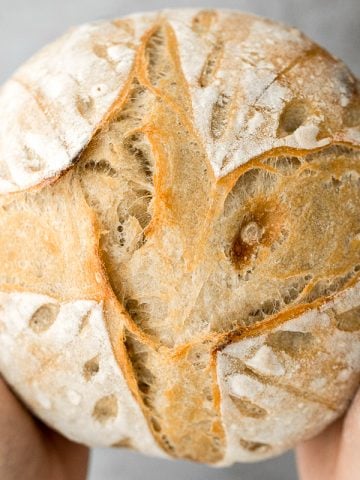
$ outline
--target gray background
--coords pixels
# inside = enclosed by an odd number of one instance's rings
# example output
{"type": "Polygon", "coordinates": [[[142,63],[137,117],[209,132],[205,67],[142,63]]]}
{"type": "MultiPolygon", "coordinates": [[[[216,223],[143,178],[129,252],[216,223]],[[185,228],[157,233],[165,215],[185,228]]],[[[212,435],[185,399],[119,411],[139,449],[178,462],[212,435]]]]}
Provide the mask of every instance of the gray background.
{"type": "MultiPolygon", "coordinates": [[[[231,8],[256,13],[295,25],[327,49],[344,60],[356,75],[360,77],[360,0],[212,0],[191,2],[182,0],[130,0],[0,0],[0,84],[14,71],[15,68],[39,48],[59,35],[70,26],[95,19],[121,16],[131,12],[170,7],[182,7],[195,6],[231,8]]],[[[276,459],[256,464],[245,464],[226,469],[215,469],[180,461],[173,462],[149,458],[127,451],[94,449],[92,456],[89,480],[249,480],[293,480],[297,479],[293,455],[290,453],[276,459]]]]}

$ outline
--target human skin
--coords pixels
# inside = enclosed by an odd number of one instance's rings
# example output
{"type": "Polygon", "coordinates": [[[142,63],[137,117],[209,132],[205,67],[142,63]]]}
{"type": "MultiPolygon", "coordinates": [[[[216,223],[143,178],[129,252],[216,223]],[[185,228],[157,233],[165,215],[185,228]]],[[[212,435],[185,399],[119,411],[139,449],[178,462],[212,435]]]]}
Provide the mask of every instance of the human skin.
{"type": "MultiPolygon", "coordinates": [[[[0,377],[0,480],[80,480],[86,480],[89,452],[88,448],[70,441],[50,429],[32,416],[30,412],[26,409],[0,377]]],[[[299,476],[300,480],[357,480],[360,470],[360,389],[346,415],[338,420],[316,437],[302,443],[297,447],[296,452],[299,476]]]]}
{"type": "Polygon", "coordinates": [[[299,476],[300,480],[356,480],[360,478],[360,390],[359,390],[345,416],[339,419],[316,437],[300,444],[296,450],[296,454],[299,476]]]}
{"type": "Polygon", "coordinates": [[[88,448],[71,442],[55,432],[33,417],[11,391],[0,376],[0,480],[81,480],[86,479],[89,454],[88,448]]]}

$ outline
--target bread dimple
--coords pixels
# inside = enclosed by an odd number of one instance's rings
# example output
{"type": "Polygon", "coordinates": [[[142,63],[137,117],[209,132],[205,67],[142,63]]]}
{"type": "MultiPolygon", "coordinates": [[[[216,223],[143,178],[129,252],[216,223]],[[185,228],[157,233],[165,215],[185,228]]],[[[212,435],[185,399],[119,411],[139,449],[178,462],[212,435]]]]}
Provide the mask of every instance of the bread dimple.
{"type": "Polygon", "coordinates": [[[299,439],[299,430],[303,439],[310,438],[340,415],[348,405],[350,399],[359,382],[360,358],[358,344],[360,337],[360,323],[353,320],[352,328],[350,318],[359,319],[359,282],[320,308],[309,311],[271,330],[263,333],[259,330],[259,336],[248,338],[230,344],[218,353],[218,376],[222,398],[223,419],[228,440],[224,463],[231,463],[236,459],[253,460],[273,455],[293,446],[299,439]],[[250,402],[264,413],[258,418],[255,429],[252,415],[238,415],[241,410],[241,402],[250,402]],[[347,318],[348,328],[343,328],[347,318]]]}
{"type": "Polygon", "coordinates": [[[254,157],[272,149],[288,147],[302,149],[309,149],[328,145],[336,134],[344,141],[347,137],[358,144],[358,132],[343,124],[343,110],[357,95],[356,81],[341,62],[337,62],[326,52],[309,40],[297,30],[252,16],[225,11],[215,14],[209,27],[205,30],[193,29],[192,18],[178,19],[176,13],[170,15],[170,22],[177,37],[182,68],[190,89],[194,115],[194,122],[202,138],[216,175],[222,177],[254,157]],[[316,88],[321,77],[322,89],[316,88]],[[204,71],[208,73],[208,78],[204,82],[204,71]],[[221,129],[215,125],[223,122],[221,129]],[[294,117],[294,121],[289,121],[289,117],[294,117]]]}
{"type": "Polygon", "coordinates": [[[148,21],[154,17],[150,14],[148,19],[137,18],[135,29],[132,20],[120,20],[116,22],[99,22],[82,26],[71,30],[61,38],[43,49],[18,70],[2,88],[0,96],[0,108],[7,121],[1,123],[0,138],[1,162],[5,167],[0,179],[0,192],[4,193],[24,189],[35,185],[48,178],[54,177],[69,166],[85,147],[113,104],[119,97],[132,68],[136,51],[140,44],[140,38],[148,27],[148,21]]]}
{"type": "Polygon", "coordinates": [[[347,124],[341,117],[351,118],[351,112],[346,117],[346,106],[352,111],[358,109],[356,82],[343,64],[312,43],[296,30],[261,18],[229,11],[215,11],[205,12],[188,9],[131,16],[127,19],[110,22],[100,22],[76,28],[32,58],[3,86],[0,96],[1,109],[8,121],[1,124],[0,139],[1,162],[0,191],[5,193],[33,186],[48,178],[53,177],[69,166],[86,145],[124,88],[145,31],[160,22],[171,25],[177,40],[182,71],[189,86],[194,115],[194,123],[205,146],[216,176],[223,176],[254,157],[272,149],[287,147],[309,149],[326,145],[335,139],[359,144],[357,125],[347,124]],[[305,113],[296,129],[278,136],[283,110],[292,108],[295,116],[299,113],[299,101],[305,113]],[[316,88],[321,78],[322,89],[316,88]]]}
{"type": "Polygon", "coordinates": [[[33,59],[5,87],[0,100],[8,109],[12,99],[5,90],[29,88],[40,94],[30,100],[20,96],[11,111],[23,143],[5,122],[0,148],[7,150],[0,167],[4,195],[0,197],[0,257],[5,260],[1,273],[0,362],[8,380],[41,418],[67,435],[88,444],[128,446],[147,452],[217,464],[262,458],[279,453],[322,428],[345,409],[359,378],[358,330],[359,220],[359,102],[358,85],[347,68],[297,31],[258,17],[227,11],[189,10],[132,15],[128,18],[81,27],[33,59]],[[7,360],[18,344],[25,345],[13,366],[7,360]],[[62,337],[69,357],[77,358],[68,376],[62,337]],[[43,77],[48,56],[60,47],[61,59],[54,55],[43,77]],[[31,147],[40,137],[47,150],[37,151],[31,147]],[[17,112],[29,101],[26,119],[17,112]],[[89,307],[89,315],[76,315],[79,308],[89,307]],[[36,369],[42,362],[46,367],[38,379],[36,369]],[[108,359],[103,383],[97,381],[108,359]],[[28,356],[29,369],[21,369],[28,356]]]}
{"type": "Polygon", "coordinates": [[[164,454],[154,441],[139,407],[132,396],[121,371],[115,361],[103,319],[102,303],[81,300],[61,303],[50,297],[32,293],[1,293],[1,310],[0,314],[1,340],[0,368],[5,377],[24,399],[31,409],[53,428],[58,429],[69,438],[93,446],[111,446],[125,440],[135,449],[146,449],[150,454],[164,456],[164,454]],[[43,323],[47,323],[42,329],[35,325],[37,313],[43,308],[43,323]]]}

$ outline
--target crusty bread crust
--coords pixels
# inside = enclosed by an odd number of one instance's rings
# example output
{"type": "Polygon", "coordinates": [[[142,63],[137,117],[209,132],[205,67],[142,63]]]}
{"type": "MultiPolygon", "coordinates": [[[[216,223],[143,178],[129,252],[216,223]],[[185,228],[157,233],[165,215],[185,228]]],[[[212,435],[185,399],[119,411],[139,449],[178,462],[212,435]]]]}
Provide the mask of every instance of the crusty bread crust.
{"type": "Polygon", "coordinates": [[[141,14],[79,27],[42,51],[21,68],[0,92],[0,173],[0,370],[35,414],[68,437],[90,445],[129,446],[149,454],[185,458],[218,466],[274,456],[319,431],[344,411],[360,380],[359,309],[360,109],[359,84],[346,67],[294,29],[261,18],[230,11],[188,9],[141,14]]]}
{"type": "Polygon", "coordinates": [[[123,375],[114,357],[108,337],[103,317],[103,308],[101,304],[93,301],[58,302],[54,299],[47,296],[30,293],[1,293],[1,340],[2,350],[0,366],[7,379],[30,407],[45,422],[65,434],[68,438],[94,446],[125,446],[146,451],[151,455],[166,456],[154,441],[138,405],[129,390],[123,375]]]}
{"type": "Polygon", "coordinates": [[[223,419],[228,438],[224,464],[232,463],[239,460],[252,461],[274,455],[294,446],[301,439],[310,438],[343,413],[359,383],[360,360],[359,347],[359,336],[353,334],[358,328],[360,309],[360,282],[316,309],[310,310],[273,328],[253,330],[238,341],[231,343],[218,353],[217,369],[222,401],[223,419]]]}
{"type": "Polygon", "coordinates": [[[206,11],[187,9],[133,15],[113,22],[99,22],[75,28],[57,41],[43,49],[16,72],[2,88],[0,95],[0,108],[6,121],[0,124],[0,192],[6,193],[33,186],[56,175],[71,165],[90,140],[122,93],[134,62],[136,52],[146,37],[144,33],[155,25],[166,22],[172,29],[179,52],[179,62],[190,91],[195,127],[205,146],[215,175],[220,178],[255,157],[276,148],[314,149],[338,141],[360,144],[359,130],[352,120],[352,109],[359,110],[358,102],[353,103],[357,92],[356,81],[345,66],[309,40],[297,30],[262,18],[230,11],[206,11]],[[310,107],[303,122],[293,131],[279,137],[278,130],[284,127],[283,107],[302,110],[296,101],[310,107]]]}
{"type": "Polygon", "coordinates": [[[57,175],[72,164],[88,143],[95,132],[106,119],[107,113],[119,98],[132,68],[136,51],[139,47],[141,38],[157,15],[151,13],[145,17],[139,17],[135,26],[132,20],[120,20],[112,22],[98,22],[74,28],[58,40],[44,48],[20,68],[2,88],[0,95],[0,107],[4,120],[0,127],[0,153],[1,159],[0,182],[0,193],[6,193],[34,186],[57,175]]]}

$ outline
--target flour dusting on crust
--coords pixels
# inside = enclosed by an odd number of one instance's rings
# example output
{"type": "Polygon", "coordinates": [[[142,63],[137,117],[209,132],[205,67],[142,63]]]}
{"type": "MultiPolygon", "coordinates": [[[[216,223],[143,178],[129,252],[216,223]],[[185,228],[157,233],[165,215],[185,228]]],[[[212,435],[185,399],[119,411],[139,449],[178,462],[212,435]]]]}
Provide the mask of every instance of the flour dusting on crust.
{"type": "Polygon", "coordinates": [[[344,327],[336,316],[349,316],[349,312],[358,313],[360,302],[360,282],[355,286],[341,293],[318,309],[311,310],[263,334],[232,343],[218,353],[217,363],[218,378],[221,394],[221,410],[227,438],[227,449],[222,463],[226,465],[238,461],[255,461],[260,458],[269,457],[279,454],[305,438],[309,438],[319,432],[338,417],[347,407],[353,391],[358,384],[360,376],[360,333],[344,327]],[[241,415],[242,409],[247,409],[247,415],[241,415]]]}
{"type": "Polygon", "coordinates": [[[145,451],[152,455],[165,456],[154,440],[140,409],[129,390],[127,383],[114,358],[107,332],[104,325],[102,306],[94,301],[79,300],[60,304],[50,297],[28,293],[0,293],[0,369],[7,380],[21,396],[27,405],[44,421],[50,426],[63,432],[68,438],[94,446],[111,446],[125,442],[134,449],[145,451]]]}

